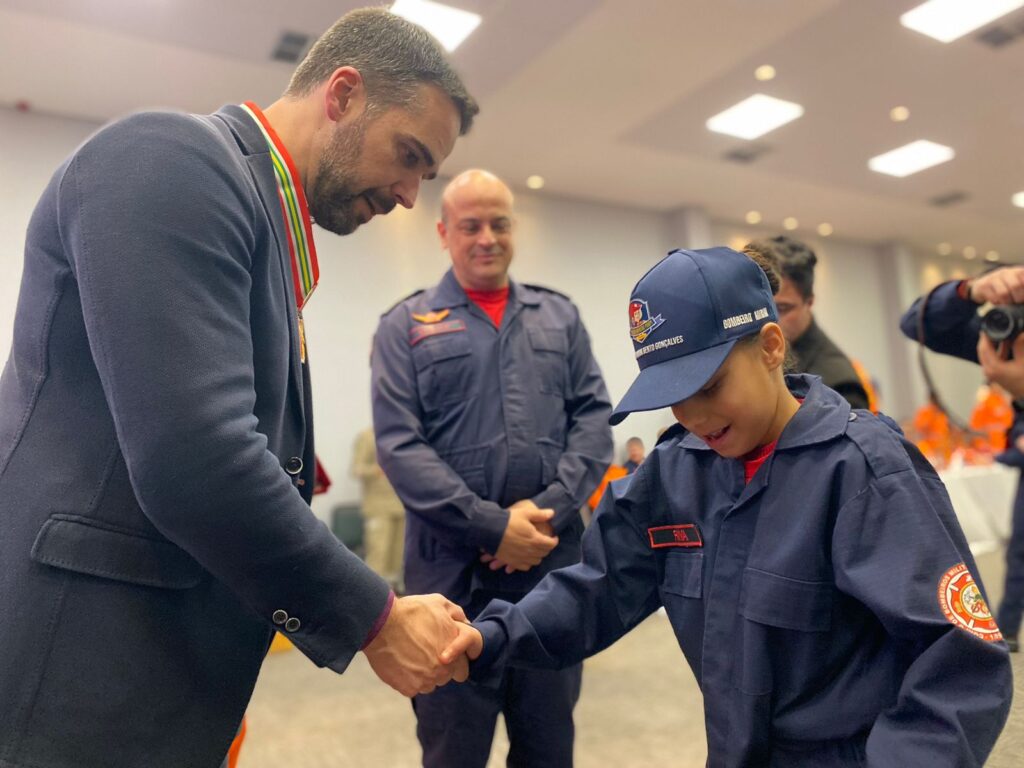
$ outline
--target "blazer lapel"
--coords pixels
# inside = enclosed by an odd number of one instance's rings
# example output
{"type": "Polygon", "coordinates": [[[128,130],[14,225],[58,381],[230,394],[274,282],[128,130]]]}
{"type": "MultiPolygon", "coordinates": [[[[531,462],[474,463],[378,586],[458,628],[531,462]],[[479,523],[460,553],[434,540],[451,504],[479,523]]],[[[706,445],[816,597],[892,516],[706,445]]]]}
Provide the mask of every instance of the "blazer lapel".
{"type": "Polygon", "coordinates": [[[244,154],[259,197],[271,225],[276,246],[278,267],[281,275],[282,298],[286,312],[290,344],[290,361],[291,377],[288,395],[290,410],[295,416],[299,435],[304,437],[307,429],[306,400],[304,393],[304,368],[301,358],[301,344],[298,327],[298,318],[286,226],[269,150],[262,134],[249,115],[238,105],[229,105],[216,112],[234,134],[244,154]]]}

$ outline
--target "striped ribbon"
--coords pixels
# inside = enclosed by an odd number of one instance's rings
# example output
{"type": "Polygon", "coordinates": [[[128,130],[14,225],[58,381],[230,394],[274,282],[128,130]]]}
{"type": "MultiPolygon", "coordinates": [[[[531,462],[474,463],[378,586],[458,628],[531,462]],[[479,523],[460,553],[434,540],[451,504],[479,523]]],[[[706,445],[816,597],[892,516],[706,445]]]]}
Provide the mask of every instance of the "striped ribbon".
{"type": "Polygon", "coordinates": [[[319,269],[307,203],[299,177],[287,150],[259,107],[252,102],[245,102],[241,107],[251,115],[267,141],[274,170],[285,223],[291,261],[294,290],[298,309],[302,310],[316,286],[319,278],[319,269]]]}

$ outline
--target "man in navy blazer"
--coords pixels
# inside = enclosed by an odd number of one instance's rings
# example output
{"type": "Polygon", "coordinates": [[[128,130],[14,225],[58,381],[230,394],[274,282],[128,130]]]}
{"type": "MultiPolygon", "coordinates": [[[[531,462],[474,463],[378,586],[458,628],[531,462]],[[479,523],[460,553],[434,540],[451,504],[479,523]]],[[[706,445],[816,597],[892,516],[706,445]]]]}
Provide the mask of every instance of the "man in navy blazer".
{"type": "Polygon", "coordinates": [[[463,612],[439,596],[395,598],[387,584],[335,539],[309,508],[315,469],[309,376],[300,310],[315,284],[317,269],[309,219],[340,235],[397,206],[413,207],[421,179],[433,177],[478,109],[436,43],[421,29],[380,9],[347,14],[322,37],[296,72],[286,94],[263,112],[254,104],[226,107],[211,116],[144,113],[113,123],[89,139],[57,170],[30,220],[12,351],[0,381],[0,760],[2,768],[179,768],[219,766],[239,725],[274,630],[281,630],[315,663],[341,673],[360,649],[383,680],[409,696],[466,675],[465,665],[440,667],[437,656],[463,612]]]}

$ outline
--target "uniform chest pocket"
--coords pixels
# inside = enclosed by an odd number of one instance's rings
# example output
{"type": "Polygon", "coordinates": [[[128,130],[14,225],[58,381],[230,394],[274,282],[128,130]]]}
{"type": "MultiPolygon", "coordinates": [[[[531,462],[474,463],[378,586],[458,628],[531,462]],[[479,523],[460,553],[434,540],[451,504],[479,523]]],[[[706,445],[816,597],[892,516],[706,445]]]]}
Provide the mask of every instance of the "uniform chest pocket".
{"type": "Polygon", "coordinates": [[[466,398],[472,382],[472,348],[468,337],[465,332],[440,335],[423,340],[413,348],[413,356],[421,402],[426,411],[436,410],[443,406],[466,398]]]}
{"type": "Polygon", "coordinates": [[[568,381],[568,341],[564,329],[528,328],[527,332],[530,345],[534,354],[533,366],[538,378],[538,387],[541,392],[565,397],[568,381]]]}
{"type": "Polygon", "coordinates": [[[809,632],[825,632],[830,630],[835,587],[831,582],[798,580],[748,567],[744,572],[740,600],[740,612],[746,619],[762,624],[785,629],[809,632]]]}
{"type": "Polygon", "coordinates": [[[663,593],[690,598],[702,598],[703,553],[697,553],[669,553],[666,557],[661,588],[663,593]]]}
{"type": "Polygon", "coordinates": [[[670,551],[665,555],[663,575],[659,590],[661,601],[667,613],[678,642],[692,668],[699,677],[702,639],[704,620],[703,584],[703,554],[699,552],[670,551]]]}

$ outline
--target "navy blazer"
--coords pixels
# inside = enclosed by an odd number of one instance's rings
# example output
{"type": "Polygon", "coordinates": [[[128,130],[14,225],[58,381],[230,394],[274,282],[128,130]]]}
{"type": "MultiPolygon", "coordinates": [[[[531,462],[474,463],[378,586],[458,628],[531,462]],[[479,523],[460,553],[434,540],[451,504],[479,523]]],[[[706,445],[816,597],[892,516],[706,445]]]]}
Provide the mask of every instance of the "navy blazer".
{"type": "Polygon", "coordinates": [[[337,541],[308,508],[314,468],[308,376],[301,361],[284,223],[267,145],[252,119],[236,106],[208,116],[147,112],[116,122],[87,140],[56,172],[30,220],[11,354],[0,384],[0,766],[75,768],[216,766],[225,755],[249,698],[274,628],[281,628],[313,662],[343,672],[387,603],[389,587],[337,541]]]}

